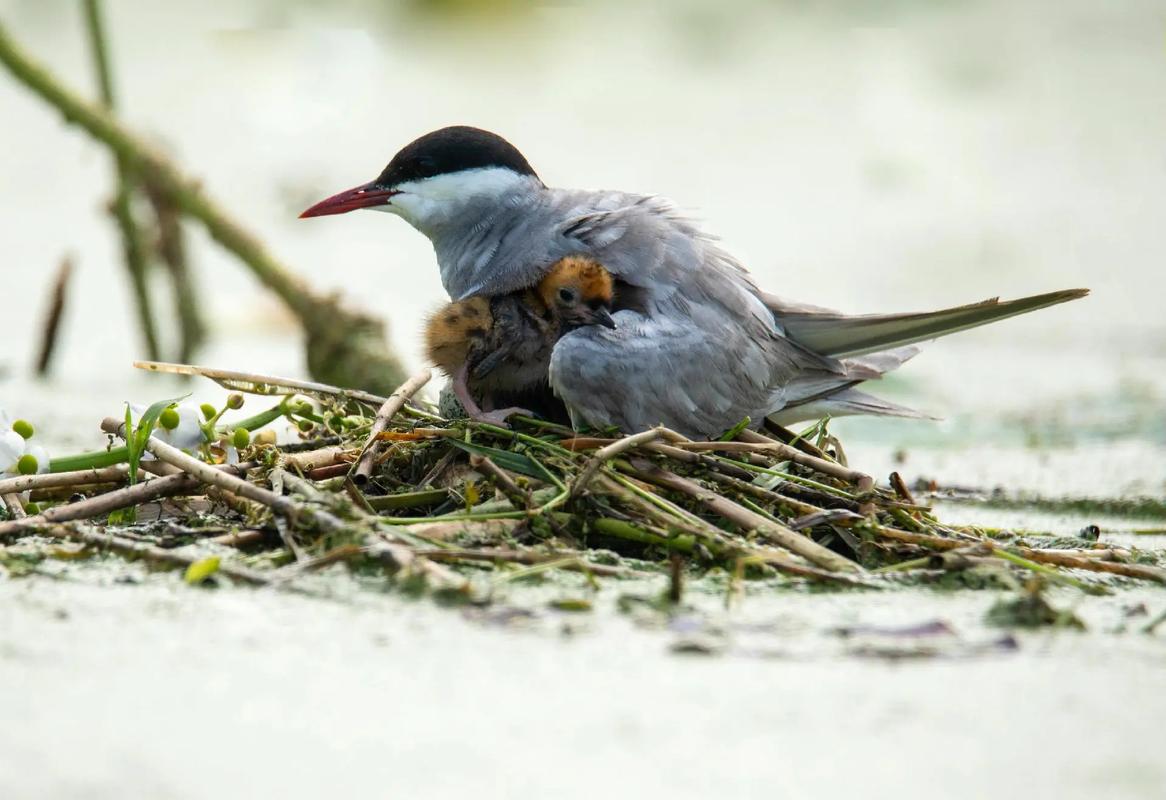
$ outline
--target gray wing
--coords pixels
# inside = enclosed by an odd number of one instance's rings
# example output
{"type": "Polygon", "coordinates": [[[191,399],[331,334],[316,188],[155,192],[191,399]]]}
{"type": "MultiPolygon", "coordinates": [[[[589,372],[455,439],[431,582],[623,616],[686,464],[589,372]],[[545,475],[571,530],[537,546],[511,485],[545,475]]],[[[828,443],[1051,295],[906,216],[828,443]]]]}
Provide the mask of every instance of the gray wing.
{"type": "Polygon", "coordinates": [[[997,297],[981,302],[932,312],[864,315],[849,315],[825,309],[791,303],[771,295],[765,295],[764,299],[788,335],[816,352],[834,356],[860,355],[911,344],[965,330],[1086,296],[1088,289],[1070,289],[1001,302],[997,297]]]}
{"type": "Polygon", "coordinates": [[[863,361],[843,362],[820,355],[785,337],[749,274],[711,240],[659,198],[622,196],[623,205],[569,217],[559,226],[560,252],[583,252],[592,255],[622,280],[644,290],[645,312],[617,312],[615,330],[584,328],[561,339],[552,353],[550,381],[577,420],[598,427],[611,424],[633,431],[661,423],[692,436],[714,436],[748,416],[756,422],[772,411],[837,391],[882,373],[881,365],[863,361]]]}

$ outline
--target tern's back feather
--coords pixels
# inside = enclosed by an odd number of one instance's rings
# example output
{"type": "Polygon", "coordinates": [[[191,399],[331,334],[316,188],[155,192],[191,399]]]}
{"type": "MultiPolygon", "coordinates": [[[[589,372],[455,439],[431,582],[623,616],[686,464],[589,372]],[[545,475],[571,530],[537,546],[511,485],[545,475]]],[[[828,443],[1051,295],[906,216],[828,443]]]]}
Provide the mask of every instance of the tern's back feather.
{"type": "Polygon", "coordinates": [[[457,300],[481,294],[495,296],[531,286],[559,259],[574,254],[592,256],[636,295],[636,303],[615,313],[616,330],[589,326],[566,334],[553,349],[549,375],[551,385],[567,404],[576,423],[638,430],[662,423],[688,435],[713,437],[749,415],[754,421],[783,410],[827,408],[833,396],[835,411],[905,415],[913,412],[854,391],[851,387],[896,366],[915,352],[910,348],[879,352],[1079,296],[1071,292],[1007,304],[973,306],[934,314],[855,318],[813,307],[785,303],[762,292],[745,269],[664,199],[623,193],[548,189],[533,180],[477,208],[463,209],[459,224],[427,232],[434,241],[445,289],[457,300]],[[840,357],[865,353],[872,356],[839,361],[840,357]]]}

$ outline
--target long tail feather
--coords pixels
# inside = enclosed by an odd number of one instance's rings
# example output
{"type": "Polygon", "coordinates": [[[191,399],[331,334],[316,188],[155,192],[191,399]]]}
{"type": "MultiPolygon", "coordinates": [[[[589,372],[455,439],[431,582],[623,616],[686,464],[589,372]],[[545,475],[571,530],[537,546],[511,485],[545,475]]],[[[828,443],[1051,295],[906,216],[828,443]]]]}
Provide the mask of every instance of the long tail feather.
{"type": "Polygon", "coordinates": [[[937,418],[924,412],[890,402],[852,388],[847,388],[830,395],[799,404],[789,406],[773,414],[769,415],[768,419],[783,426],[802,421],[817,419],[827,416],[873,415],[935,420],[937,418]]]}
{"type": "Polygon", "coordinates": [[[995,298],[978,303],[931,312],[876,315],[847,315],[837,312],[792,306],[774,298],[766,298],[790,338],[818,354],[834,357],[859,356],[924,341],[1083,297],[1089,293],[1089,289],[1070,289],[1002,302],[995,298]]]}

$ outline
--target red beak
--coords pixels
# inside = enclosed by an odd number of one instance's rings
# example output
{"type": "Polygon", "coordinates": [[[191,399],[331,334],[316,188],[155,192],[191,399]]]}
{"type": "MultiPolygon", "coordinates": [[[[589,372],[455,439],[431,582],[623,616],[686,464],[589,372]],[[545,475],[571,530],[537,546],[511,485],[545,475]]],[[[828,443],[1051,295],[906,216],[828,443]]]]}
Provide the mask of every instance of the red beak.
{"type": "Polygon", "coordinates": [[[315,204],[300,214],[300,218],[305,218],[345,213],[357,209],[373,207],[389,204],[389,198],[401,192],[381,187],[373,182],[337,194],[315,204]]]}

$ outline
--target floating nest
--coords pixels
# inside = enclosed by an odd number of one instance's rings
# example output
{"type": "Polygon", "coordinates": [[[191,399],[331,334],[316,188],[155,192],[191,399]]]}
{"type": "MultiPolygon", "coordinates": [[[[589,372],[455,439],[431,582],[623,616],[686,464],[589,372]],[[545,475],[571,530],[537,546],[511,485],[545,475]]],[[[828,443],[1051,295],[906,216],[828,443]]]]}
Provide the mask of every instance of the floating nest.
{"type": "Polygon", "coordinates": [[[105,419],[111,449],[83,460],[59,459],[50,474],[0,479],[0,493],[9,505],[0,529],[0,553],[48,551],[74,558],[105,552],[184,569],[189,583],[219,579],[302,590],[304,574],[342,561],[357,570],[380,570],[402,586],[483,602],[482,574],[520,575],[549,570],[581,571],[593,582],[652,574],[668,574],[676,597],[682,575],[722,569],[734,588],[754,578],[784,576],[789,583],[873,589],[964,575],[963,585],[1030,578],[1103,594],[1115,580],[1166,581],[1166,573],[1146,555],[1080,539],[1069,543],[1001,530],[944,524],[893,473],[885,486],[848,464],[841,446],[822,422],[800,436],[774,426],[759,434],[743,423],[717,441],[693,441],[662,427],[624,437],[613,431],[578,432],[534,418],[512,417],[510,428],[445,417],[413,397],[429,378],[428,371],[413,377],[388,398],[313,383],[176,365],[142,364],[147,369],[202,375],[238,392],[280,398],[269,410],[233,425],[217,410],[203,443],[190,453],[166,442],[157,421],[165,402],[138,420],[105,419]],[[269,432],[237,433],[286,418],[298,434],[281,443],[269,432]]]}

